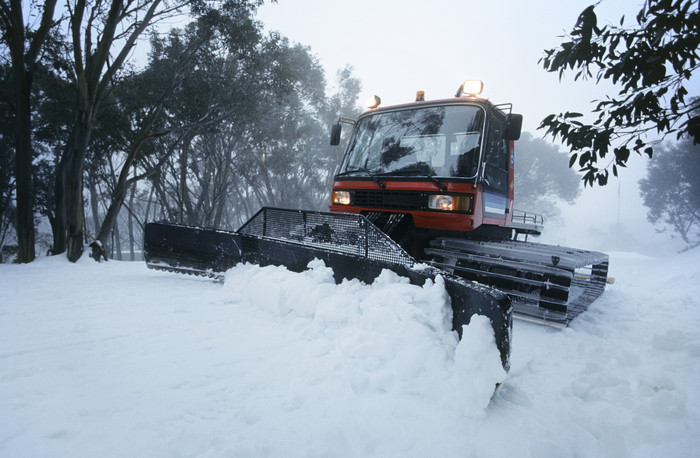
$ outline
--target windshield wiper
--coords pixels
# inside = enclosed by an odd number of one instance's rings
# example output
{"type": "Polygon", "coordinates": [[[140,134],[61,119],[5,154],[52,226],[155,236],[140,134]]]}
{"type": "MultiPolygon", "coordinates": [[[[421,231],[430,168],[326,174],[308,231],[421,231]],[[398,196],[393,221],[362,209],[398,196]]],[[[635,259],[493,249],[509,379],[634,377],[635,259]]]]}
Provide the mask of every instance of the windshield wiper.
{"type": "Polygon", "coordinates": [[[363,172],[374,180],[380,187],[380,188],[384,189],[386,186],[376,175],[366,168],[356,168],[358,169],[347,170],[343,172],[336,174],[336,176],[343,176],[348,175],[359,172],[363,172]]]}
{"type": "Polygon", "coordinates": [[[393,170],[395,171],[386,172],[379,174],[382,176],[394,175],[415,174],[429,178],[433,182],[444,192],[447,190],[447,186],[438,179],[432,175],[418,168],[402,168],[404,169],[393,170]]]}

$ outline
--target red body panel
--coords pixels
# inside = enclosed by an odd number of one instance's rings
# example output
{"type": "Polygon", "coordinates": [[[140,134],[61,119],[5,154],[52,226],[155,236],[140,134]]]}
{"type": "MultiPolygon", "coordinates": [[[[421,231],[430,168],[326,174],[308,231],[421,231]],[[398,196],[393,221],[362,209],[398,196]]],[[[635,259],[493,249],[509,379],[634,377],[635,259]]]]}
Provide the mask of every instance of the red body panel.
{"type": "MultiPolygon", "coordinates": [[[[328,209],[332,212],[352,213],[358,214],[364,211],[378,211],[407,213],[412,215],[414,224],[418,228],[454,231],[467,231],[475,229],[480,226],[484,220],[483,215],[483,204],[481,196],[481,186],[470,183],[454,182],[444,182],[448,189],[443,192],[436,184],[428,181],[396,181],[382,180],[385,185],[384,191],[418,191],[433,194],[451,193],[456,194],[469,194],[474,196],[473,212],[469,214],[430,210],[424,211],[400,210],[389,210],[385,209],[361,207],[350,205],[330,205],[328,209]]],[[[336,180],[333,185],[333,190],[358,190],[362,189],[375,190],[382,190],[377,183],[371,180],[354,180],[336,180]]],[[[503,224],[505,220],[500,220],[499,224],[503,224]]]]}
{"type": "MultiPolygon", "coordinates": [[[[499,213],[504,212],[503,218],[485,217],[485,197],[482,185],[460,181],[451,181],[438,177],[448,188],[443,192],[437,184],[429,180],[394,179],[389,177],[380,177],[386,188],[382,188],[372,179],[341,178],[334,181],[333,190],[413,191],[434,194],[468,194],[473,196],[472,212],[468,214],[461,212],[452,212],[432,210],[419,211],[407,209],[392,209],[363,207],[352,205],[337,205],[331,204],[328,209],[332,212],[338,212],[359,214],[364,211],[373,211],[412,214],[414,226],[418,228],[451,231],[471,231],[483,225],[498,226],[510,226],[512,222],[514,191],[514,141],[509,141],[507,146],[509,158],[508,171],[508,186],[507,195],[486,191],[492,200],[495,193],[506,199],[505,207],[500,207],[499,213]]],[[[467,101],[471,103],[491,104],[488,100],[475,97],[465,97],[461,98],[430,101],[431,105],[467,101]]],[[[364,113],[416,106],[426,103],[421,101],[377,109],[371,109],[364,113]]]]}

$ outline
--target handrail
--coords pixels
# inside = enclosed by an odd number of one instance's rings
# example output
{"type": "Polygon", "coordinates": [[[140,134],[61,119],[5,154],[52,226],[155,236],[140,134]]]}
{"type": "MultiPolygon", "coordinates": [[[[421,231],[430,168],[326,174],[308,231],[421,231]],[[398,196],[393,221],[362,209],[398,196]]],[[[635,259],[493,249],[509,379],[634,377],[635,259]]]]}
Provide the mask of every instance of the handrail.
{"type": "Polygon", "coordinates": [[[543,215],[535,213],[514,209],[512,216],[512,221],[518,223],[534,225],[538,226],[542,226],[544,223],[543,215]]]}

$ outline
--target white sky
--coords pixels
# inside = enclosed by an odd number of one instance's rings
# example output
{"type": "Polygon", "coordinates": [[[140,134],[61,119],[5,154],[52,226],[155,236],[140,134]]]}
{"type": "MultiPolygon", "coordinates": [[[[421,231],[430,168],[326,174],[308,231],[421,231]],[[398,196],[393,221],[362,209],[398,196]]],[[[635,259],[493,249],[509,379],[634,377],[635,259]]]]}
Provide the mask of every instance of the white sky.
{"type": "MultiPolygon", "coordinates": [[[[413,0],[357,0],[349,1],[307,0],[278,0],[277,4],[266,3],[259,11],[259,17],[268,30],[276,30],[293,41],[309,46],[325,68],[329,83],[334,83],[335,71],[350,63],[363,84],[361,103],[370,95],[378,94],[384,106],[412,101],[417,90],[425,90],[427,99],[449,98],[454,95],[460,83],[466,79],[480,79],[484,81],[483,96],[497,103],[513,102],[515,111],[525,114],[524,129],[534,132],[540,120],[550,113],[575,109],[584,110],[592,99],[601,97],[606,93],[591,82],[572,85],[573,73],[560,85],[557,74],[546,73],[538,63],[544,49],[558,46],[561,36],[574,25],[579,14],[592,0],[471,1],[435,0],[430,2],[413,0]]],[[[632,19],[639,9],[640,0],[607,0],[596,8],[600,22],[609,17],[616,23],[625,10],[632,19]]]]}
{"type": "MultiPolygon", "coordinates": [[[[354,75],[362,81],[361,105],[372,94],[380,95],[383,106],[412,101],[417,90],[425,90],[427,100],[453,97],[460,83],[467,78],[484,80],[483,96],[497,103],[513,102],[513,110],[524,115],[523,129],[539,137],[544,133],[536,128],[547,114],[569,111],[590,112],[592,100],[618,93],[607,82],[596,86],[595,81],[574,81],[574,73],[570,73],[560,82],[557,74],[546,73],[538,62],[545,50],[559,46],[562,36],[573,27],[581,11],[592,4],[594,0],[467,1],[445,0],[361,0],[345,1],[313,0],[279,0],[276,4],[267,3],[260,8],[258,16],[268,30],[276,30],[293,41],[309,46],[324,67],[329,84],[334,82],[336,71],[348,64],[354,66],[354,75]]],[[[654,231],[646,220],[646,209],[638,195],[637,181],[644,175],[646,159],[633,156],[619,183],[613,180],[605,189],[586,189],[574,208],[564,209],[567,231],[576,230],[589,238],[602,238],[598,231],[606,232],[619,221],[636,237],[654,240],[654,231]]],[[[596,7],[598,25],[617,24],[624,14],[627,24],[633,24],[643,0],[604,0],[596,7]]],[[[699,93],[696,77],[691,95],[699,93]]]]}

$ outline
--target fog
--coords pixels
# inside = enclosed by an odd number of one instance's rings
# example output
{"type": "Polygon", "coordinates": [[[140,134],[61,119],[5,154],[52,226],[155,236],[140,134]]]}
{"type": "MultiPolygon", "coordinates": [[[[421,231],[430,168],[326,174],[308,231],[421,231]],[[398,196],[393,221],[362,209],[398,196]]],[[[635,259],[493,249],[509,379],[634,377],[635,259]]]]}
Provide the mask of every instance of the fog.
{"type": "MultiPolygon", "coordinates": [[[[291,40],[309,46],[325,68],[329,81],[333,80],[336,70],[350,64],[362,82],[361,104],[372,94],[380,95],[383,105],[412,101],[417,90],[425,90],[426,100],[452,97],[464,79],[480,79],[484,81],[483,96],[497,103],[513,103],[514,110],[524,115],[524,129],[534,133],[541,120],[550,113],[569,110],[584,112],[591,100],[602,98],[612,88],[605,83],[573,81],[573,75],[567,75],[560,85],[558,75],[545,72],[538,62],[546,49],[556,47],[561,41],[559,37],[572,28],[580,12],[592,3],[588,0],[574,0],[567,2],[548,0],[491,2],[487,1],[458,2],[453,0],[437,0],[430,2],[407,0],[332,2],[321,0],[278,0],[277,4],[265,4],[260,10],[258,16],[268,30],[276,30],[291,40]]],[[[617,24],[624,13],[632,20],[642,4],[641,0],[607,0],[596,6],[600,25],[611,22],[617,24]]]]}
{"type": "Polygon", "coordinates": [[[580,248],[605,251],[632,251],[655,256],[681,251],[685,246],[681,240],[672,237],[670,229],[659,233],[660,227],[655,226],[647,221],[647,210],[639,193],[637,179],[641,178],[645,159],[633,156],[632,160],[639,163],[636,167],[642,172],[633,170],[623,176],[618,180],[611,180],[605,188],[595,188],[587,187],[573,205],[560,203],[561,217],[545,221],[545,230],[539,241],[548,243],[573,245],[580,248]]]}
{"type": "MultiPolygon", "coordinates": [[[[460,2],[441,0],[428,3],[414,0],[327,2],[323,0],[279,0],[277,4],[266,4],[259,10],[259,17],[267,29],[278,31],[293,41],[309,46],[325,68],[328,80],[333,81],[336,70],[350,64],[363,86],[359,104],[372,94],[380,95],[383,106],[412,101],[416,90],[425,90],[427,100],[452,97],[463,79],[481,79],[485,82],[482,96],[496,103],[513,103],[513,110],[524,115],[523,129],[538,137],[544,134],[536,128],[547,114],[569,111],[590,112],[593,101],[618,92],[608,82],[574,81],[574,74],[568,74],[560,81],[558,75],[545,72],[538,62],[545,49],[556,47],[565,33],[574,25],[580,12],[591,4],[588,0],[557,2],[553,0],[537,0],[530,2],[460,2]]],[[[681,249],[683,245],[666,234],[659,234],[646,219],[646,210],[639,195],[637,181],[644,176],[647,159],[633,154],[627,168],[622,170],[620,179],[611,178],[606,188],[585,188],[574,205],[560,204],[561,216],[546,222],[542,242],[569,244],[597,250],[639,251],[651,255],[681,249]]],[[[636,0],[601,1],[596,7],[599,25],[618,24],[622,14],[632,21],[643,2],[636,0]]]]}

